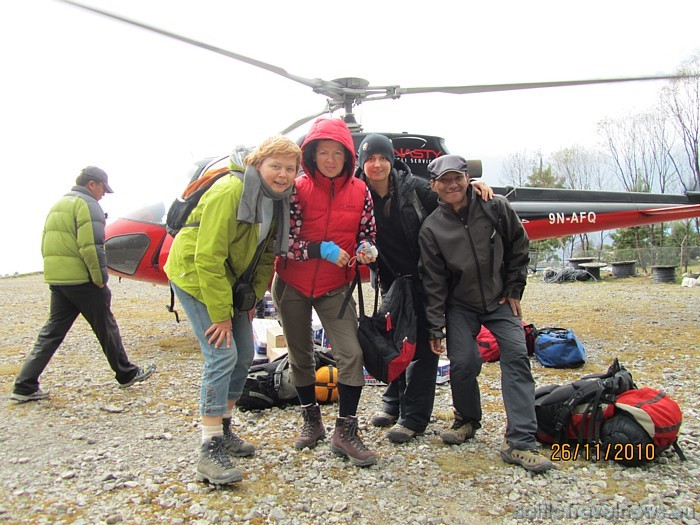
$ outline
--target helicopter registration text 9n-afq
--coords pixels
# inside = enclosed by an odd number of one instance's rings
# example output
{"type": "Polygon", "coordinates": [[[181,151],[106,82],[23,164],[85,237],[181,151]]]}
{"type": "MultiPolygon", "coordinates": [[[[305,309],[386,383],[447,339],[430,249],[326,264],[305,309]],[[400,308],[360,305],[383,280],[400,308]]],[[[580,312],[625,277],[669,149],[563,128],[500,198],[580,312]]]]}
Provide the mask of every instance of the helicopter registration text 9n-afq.
{"type": "Polygon", "coordinates": [[[549,213],[549,224],[573,224],[587,222],[592,224],[596,223],[596,213],[592,211],[587,212],[583,211],[582,212],[574,213],[568,216],[564,213],[549,213]]]}

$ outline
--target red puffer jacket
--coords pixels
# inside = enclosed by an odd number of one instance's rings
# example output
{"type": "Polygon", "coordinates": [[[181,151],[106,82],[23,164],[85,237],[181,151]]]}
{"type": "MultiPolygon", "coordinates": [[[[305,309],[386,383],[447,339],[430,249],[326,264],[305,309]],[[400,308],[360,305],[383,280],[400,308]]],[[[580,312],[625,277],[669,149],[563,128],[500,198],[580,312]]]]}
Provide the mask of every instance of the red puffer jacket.
{"type": "Polygon", "coordinates": [[[353,140],[345,123],[338,119],[319,119],[314,124],[302,145],[304,174],[296,180],[296,190],[291,202],[291,244],[288,256],[277,260],[276,271],[285,282],[307,296],[320,296],[349,283],[354,276],[354,269],[347,267],[341,268],[330,262],[319,258],[308,258],[307,245],[327,241],[332,241],[353,256],[358,244],[365,239],[374,243],[374,222],[369,194],[366,184],[358,178],[353,177],[355,160],[353,140]],[[342,174],[332,180],[317,172],[313,160],[313,148],[309,147],[315,140],[335,140],[346,148],[346,160],[342,174]]]}

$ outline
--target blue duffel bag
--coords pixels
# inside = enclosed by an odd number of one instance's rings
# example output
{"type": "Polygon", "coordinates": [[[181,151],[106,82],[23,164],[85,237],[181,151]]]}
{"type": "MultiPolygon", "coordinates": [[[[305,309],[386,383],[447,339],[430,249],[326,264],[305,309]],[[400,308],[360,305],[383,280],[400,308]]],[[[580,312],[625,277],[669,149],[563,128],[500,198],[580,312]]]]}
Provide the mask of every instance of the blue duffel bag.
{"type": "Polygon", "coordinates": [[[586,357],[585,348],[577,338],[571,329],[552,327],[537,329],[535,335],[535,356],[543,366],[557,368],[577,368],[584,365],[586,357]]]}

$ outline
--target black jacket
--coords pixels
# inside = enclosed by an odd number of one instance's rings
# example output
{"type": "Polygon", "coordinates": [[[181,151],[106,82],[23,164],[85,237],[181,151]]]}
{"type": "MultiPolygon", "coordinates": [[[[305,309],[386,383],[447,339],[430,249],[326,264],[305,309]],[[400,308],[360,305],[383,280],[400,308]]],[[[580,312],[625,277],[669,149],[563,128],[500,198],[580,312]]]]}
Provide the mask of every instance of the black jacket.
{"type": "MultiPolygon", "coordinates": [[[[418,240],[421,223],[438,207],[438,196],[430,187],[429,183],[425,180],[412,175],[409,167],[401,160],[396,158],[390,175],[395,191],[399,213],[399,218],[403,232],[407,240],[406,253],[390,255],[402,257],[414,262],[417,268],[420,255],[418,240]]],[[[393,271],[387,267],[386,260],[380,257],[378,261],[382,289],[385,293],[393,281],[393,271]]],[[[367,183],[367,177],[359,166],[356,175],[367,183]]],[[[377,240],[378,250],[382,253],[381,232],[378,232],[377,240]]],[[[384,212],[375,206],[374,215],[384,212]]],[[[371,265],[372,271],[376,270],[376,265],[371,265]]]]}
{"type": "Polygon", "coordinates": [[[450,305],[457,304],[479,313],[488,313],[497,309],[499,300],[506,295],[520,300],[526,284],[527,266],[529,259],[529,239],[519,218],[505,197],[494,195],[505,239],[498,232],[486,206],[492,205],[476,199],[471,186],[468,190],[469,203],[465,211],[464,223],[448,204],[440,202],[438,209],[424,221],[420,232],[419,241],[421,253],[420,266],[427,303],[427,312],[432,338],[441,338],[445,322],[445,311],[450,305]],[[489,245],[493,237],[494,243],[492,251],[489,245]]]}

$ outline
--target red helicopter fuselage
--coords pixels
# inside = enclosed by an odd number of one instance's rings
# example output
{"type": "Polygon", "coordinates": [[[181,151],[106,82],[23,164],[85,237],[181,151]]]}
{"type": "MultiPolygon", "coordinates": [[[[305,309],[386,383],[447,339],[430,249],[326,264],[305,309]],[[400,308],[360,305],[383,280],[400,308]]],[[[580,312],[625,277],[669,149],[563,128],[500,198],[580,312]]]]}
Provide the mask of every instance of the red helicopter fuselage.
{"type": "MultiPolygon", "coordinates": [[[[700,217],[700,192],[690,192],[683,195],[558,189],[494,187],[494,192],[506,196],[523,223],[531,241],[570,235],[700,217]]],[[[109,271],[114,275],[158,284],[167,284],[168,280],[163,270],[173,239],[166,231],[164,221],[166,209],[162,202],[132,213],[109,224],[106,231],[106,248],[109,271]]],[[[423,135],[386,133],[393,141],[396,155],[408,164],[414,174],[427,179],[427,164],[433,159],[447,152],[443,138],[423,135]]],[[[228,165],[228,156],[201,160],[190,180],[195,180],[205,172],[228,165]]],[[[367,134],[353,133],[357,147],[367,134]]],[[[481,168],[480,162],[476,161],[479,177],[481,168]]]]}

